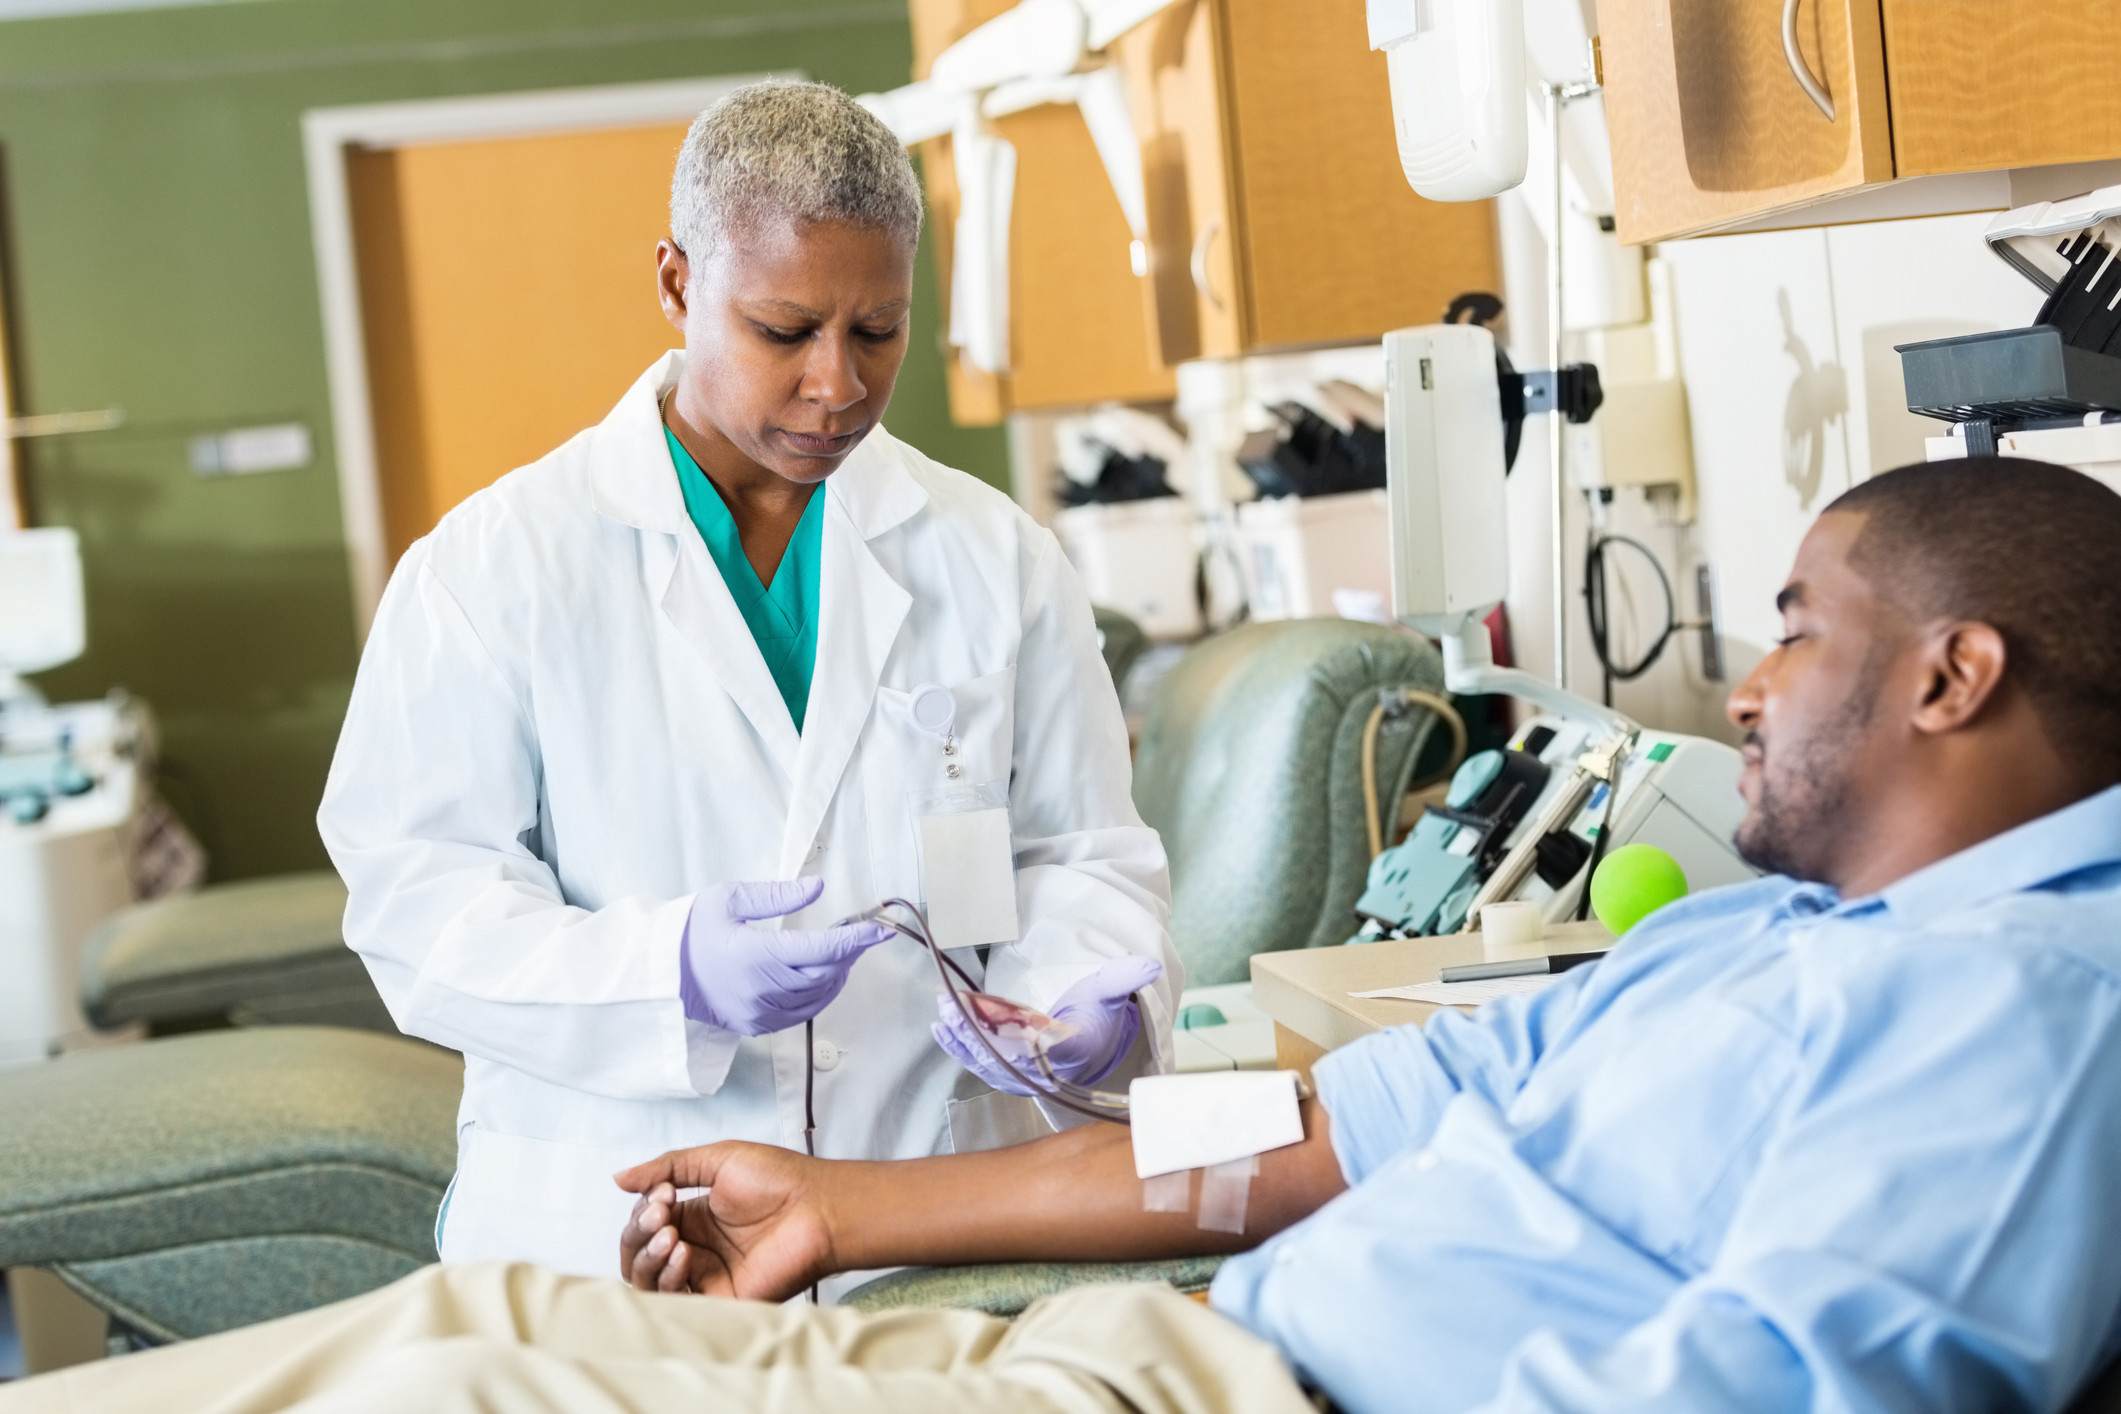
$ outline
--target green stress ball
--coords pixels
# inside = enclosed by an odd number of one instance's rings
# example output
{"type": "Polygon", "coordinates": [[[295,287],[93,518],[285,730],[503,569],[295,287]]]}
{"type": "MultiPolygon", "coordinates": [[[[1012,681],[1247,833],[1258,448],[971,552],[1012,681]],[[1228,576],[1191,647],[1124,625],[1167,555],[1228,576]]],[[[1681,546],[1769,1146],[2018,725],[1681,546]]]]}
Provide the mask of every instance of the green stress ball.
{"type": "Polygon", "coordinates": [[[1669,853],[1651,844],[1635,843],[1617,848],[1602,861],[1590,883],[1591,907],[1600,921],[1617,936],[1624,934],[1650,913],[1688,894],[1688,882],[1679,864],[1669,853]]]}

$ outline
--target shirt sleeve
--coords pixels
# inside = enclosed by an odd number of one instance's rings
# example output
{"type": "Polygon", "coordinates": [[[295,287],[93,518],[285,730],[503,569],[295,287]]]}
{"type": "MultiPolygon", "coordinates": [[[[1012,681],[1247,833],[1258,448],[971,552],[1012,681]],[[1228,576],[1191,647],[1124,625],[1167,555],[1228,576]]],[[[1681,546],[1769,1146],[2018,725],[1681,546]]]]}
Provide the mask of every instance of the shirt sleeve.
{"type": "Polygon", "coordinates": [[[1333,1116],[1331,1139],[1348,1184],[1357,1184],[1401,1152],[1427,1143],[1448,1101],[1461,1091],[1481,1094],[1498,1111],[1505,1110],[1559,1029],[1576,1014],[1593,968],[1574,968],[1540,993],[1500,998],[1468,1014],[1455,1008],[1440,1008],[1424,1025],[1390,1028],[1332,1052],[1315,1064],[1313,1074],[1321,1102],[1333,1116]]]}
{"type": "Polygon", "coordinates": [[[363,958],[401,1031],[571,1087],[624,1100],[682,1098],[718,1090],[736,1051],[736,1037],[687,1019],[679,996],[680,946],[691,899],[625,899],[593,911],[568,903],[554,874],[538,854],[540,756],[530,713],[457,599],[431,567],[423,543],[406,554],[383,599],[361,665],[319,813],[319,831],[350,892],[345,938],[363,958]]]}
{"type": "Polygon", "coordinates": [[[2061,951],[2009,948],[1992,938],[1944,951],[1927,938],[1924,965],[1868,965],[1834,993],[1834,1015],[1815,1019],[1802,1085],[1747,1184],[1714,1262],[1611,1347],[1590,1353],[1535,1334],[1508,1359],[1494,1410],[1961,1409],[2062,1408],[2108,1349],[2121,1294],[2121,1206],[2112,1201],[2112,1156],[2121,1151],[2121,991],[2114,978],[2061,951]]]}
{"type": "Polygon", "coordinates": [[[1142,993],[1143,1022],[1158,1069],[1168,1069],[1171,1031],[1184,972],[1169,938],[1170,891],[1165,852],[1157,835],[1142,822],[1131,798],[1131,754],[1115,688],[1101,655],[1088,596],[1049,531],[1028,526],[1021,636],[1017,655],[1010,797],[1021,940],[992,954],[986,983],[992,990],[1044,1008],[1075,982],[1117,956],[1137,954],[1161,959],[1164,974],[1142,993]]]}

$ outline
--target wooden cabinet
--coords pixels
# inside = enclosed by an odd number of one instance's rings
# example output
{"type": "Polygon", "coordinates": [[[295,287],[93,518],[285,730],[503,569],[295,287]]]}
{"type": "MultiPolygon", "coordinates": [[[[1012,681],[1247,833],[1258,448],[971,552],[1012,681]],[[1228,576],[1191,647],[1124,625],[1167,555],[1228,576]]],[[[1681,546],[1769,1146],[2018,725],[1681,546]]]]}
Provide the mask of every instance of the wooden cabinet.
{"type": "MultiPolygon", "coordinates": [[[[1175,397],[1175,374],[1151,355],[1151,337],[1130,250],[1133,237],[1079,110],[1072,106],[1045,105],[1001,118],[995,128],[1017,151],[1017,170],[1009,236],[1010,372],[1000,378],[967,367],[952,351],[946,359],[952,418],[964,426],[996,423],[1011,411],[1079,406],[1109,401],[1160,402],[1175,397]]],[[[1013,0],[913,0],[915,77],[925,76],[935,54],[984,21],[1011,7],[1013,0]]],[[[952,236],[960,204],[948,137],[923,144],[920,153],[943,295],[947,310],[952,236]]]]}
{"type": "MultiPolygon", "coordinates": [[[[1795,56],[1784,48],[1784,0],[1599,0],[1599,47],[1613,158],[1618,235],[1631,243],[1713,231],[1994,208],[2013,203],[2004,170],[2121,159],[2121,33],[2108,0],[1800,0],[1794,18],[1795,56]],[[1830,119],[1808,95],[1795,67],[1800,63],[1826,92],[1835,111],[1830,119]]],[[[2101,184],[2101,174],[2086,174],[2083,187],[2101,184]]]]}
{"type": "Polygon", "coordinates": [[[1414,195],[1401,172],[1394,139],[1384,55],[1368,50],[1363,0],[1181,0],[1115,42],[1143,152],[1150,229],[1146,300],[1158,357],[1167,363],[1270,349],[1367,341],[1395,327],[1436,321],[1455,294],[1500,285],[1492,203],[1432,203],[1414,195]]]}
{"type": "MultiPolygon", "coordinates": [[[[990,378],[949,359],[952,414],[960,422],[993,422],[1010,411],[1172,398],[1178,362],[1271,349],[1368,341],[1395,327],[1436,321],[1455,294],[1500,285],[1492,204],[1436,204],[1413,195],[1398,167],[1384,57],[1367,49],[1363,0],[1181,0],[1114,42],[1106,58],[1122,67],[1144,163],[1149,215],[1145,275],[1135,275],[1129,228],[1077,109],[1050,105],[1001,118],[996,127],[1018,150],[1010,233],[1011,372],[990,378]]],[[[911,0],[917,78],[948,44],[1009,7],[1009,0],[911,0]]],[[[957,198],[948,138],[921,149],[945,292],[957,198]]]]}

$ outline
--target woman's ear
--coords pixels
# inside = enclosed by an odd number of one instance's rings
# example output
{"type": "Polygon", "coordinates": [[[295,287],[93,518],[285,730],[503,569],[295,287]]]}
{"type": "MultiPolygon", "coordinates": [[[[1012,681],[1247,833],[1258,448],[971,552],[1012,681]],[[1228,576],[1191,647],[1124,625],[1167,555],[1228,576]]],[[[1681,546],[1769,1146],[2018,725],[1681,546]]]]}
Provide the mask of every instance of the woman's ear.
{"type": "Polygon", "coordinates": [[[658,242],[656,249],[658,294],[661,306],[669,323],[682,334],[686,325],[690,274],[688,257],[669,238],[658,242]]]}
{"type": "Polygon", "coordinates": [[[1957,730],[1973,722],[1996,695],[2004,676],[2009,655],[2003,635],[1991,625],[1979,622],[1959,622],[1938,627],[1924,636],[1921,649],[1922,688],[1911,724],[1919,731],[1935,736],[1957,730]]]}

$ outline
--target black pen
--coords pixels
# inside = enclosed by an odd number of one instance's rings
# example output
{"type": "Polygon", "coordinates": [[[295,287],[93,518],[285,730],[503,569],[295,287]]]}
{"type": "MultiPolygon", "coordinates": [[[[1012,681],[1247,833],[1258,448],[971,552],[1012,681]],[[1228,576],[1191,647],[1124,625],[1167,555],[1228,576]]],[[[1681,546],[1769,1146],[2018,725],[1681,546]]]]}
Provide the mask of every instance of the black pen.
{"type": "Polygon", "coordinates": [[[1520,976],[1556,974],[1593,962],[1607,954],[1602,951],[1527,958],[1445,967],[1439,970],[1439,980],[1444,983],[1453,983],[1495,980],[1520,976]]]}

